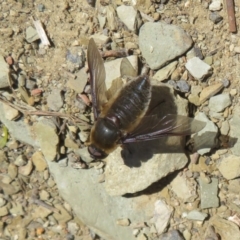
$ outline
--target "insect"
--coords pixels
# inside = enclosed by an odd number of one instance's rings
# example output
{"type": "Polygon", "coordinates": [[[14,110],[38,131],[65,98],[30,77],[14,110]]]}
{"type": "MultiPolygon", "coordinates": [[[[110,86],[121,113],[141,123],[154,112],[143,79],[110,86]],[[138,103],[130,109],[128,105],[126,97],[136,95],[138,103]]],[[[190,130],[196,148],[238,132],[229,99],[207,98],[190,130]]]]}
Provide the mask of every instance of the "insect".
{"type": "MultiPolygon", "coordinates": [[[[163,136],[179,136],[190,135],[201,130],[205,125],[206,123],[184,116],[169,114],[160,119],[156,114],[151,114],[151,110],[149,107],[152,95],[152,88],[149,77],[146,75],[141,75],[130,81],[121,89],[119,90],[108,100],[106,94],[105,76],[106,76],[104,65],[104,63],[93,39],[90,39],[87,52],[88,64],[89,68],[93,110],[94,118],[95,122],[90,132],[89,138],[86,144],[88,146],[88,150],[91,156],[96,159],[103,159],[120,145],[125,145],[129,143],[145,141],[157,139],[163,136]]],[[[126,59],[123,64],[127,64],[126,59]]]]}

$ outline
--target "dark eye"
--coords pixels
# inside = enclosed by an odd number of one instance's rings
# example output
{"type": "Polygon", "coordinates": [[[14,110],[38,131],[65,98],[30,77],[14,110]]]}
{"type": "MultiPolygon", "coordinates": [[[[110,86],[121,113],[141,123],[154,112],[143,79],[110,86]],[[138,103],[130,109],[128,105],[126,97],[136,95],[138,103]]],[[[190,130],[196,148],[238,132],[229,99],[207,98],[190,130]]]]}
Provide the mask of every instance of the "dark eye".
{"type": "Polygon", "coordinates": [[[92,144],[89,146],[88,147],[88,152],[90,153],[91,157],[95,158],[96,159],[102,159],[106,157],[107,157],[108,154],[107,154],[102,150],[96,147],[92,144]]]}

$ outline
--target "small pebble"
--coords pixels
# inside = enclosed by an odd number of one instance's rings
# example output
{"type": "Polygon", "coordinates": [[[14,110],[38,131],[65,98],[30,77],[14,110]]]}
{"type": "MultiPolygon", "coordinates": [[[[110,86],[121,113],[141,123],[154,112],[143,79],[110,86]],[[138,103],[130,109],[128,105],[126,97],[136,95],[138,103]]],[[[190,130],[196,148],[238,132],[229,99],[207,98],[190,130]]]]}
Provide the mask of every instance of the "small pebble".
{"type": "Polygon", "coordinates": [[[158,21],[160,18],[160,13],[156,12],[153,14],[153,17],[154,21],[158,21]]]}
{"type": "Polygon", "coordinates": [[[0,197],[0,208],[4,206],[7,202],[4,198],[0,197]]]}
{"type": "Polygon", "coordinates": [[[4,207],[0,207],[0,217],[2,217],[8,215],[9,211],[7,206],[2,206],[4,207]]]}
{"type": "Polygon", "coordinates": [[[116,222],[117,225],[122,226],[129,226],[130,224],[130,220],[126,218],[127,219],[118,219],[116,222]]]}
{"type": "Polygon", "coordinates": [[[41,172],[45,170],[47,167],[47,163],[42,153],[43,152],[38,151],[36,152],[32,155],[32,160],[35,167],[37,171],[41,172]]]}
{"type": "Polygon", "coordinates": [[[139,233],[139,229],[134,229],[133,231],[133,235],[136,237],[139,233]]]}
{"type": "Polygon", "coordinates": [[[237,89],[231,89],[230,91],[230,95],[233,96],[235,96],[237,93],[237,89]]]}
{"type": "Polygon", "coordinates": [[[222,4],[220,0],[213,0],[211,4],[209,6],[209,10],[212,11],[217,11],[221,10],[222,6],[222,4]]]}
{"type": "Polygon", "coordinates": [[[230,81],[228,79],[224,79],[222,82],[225,88],[226,88],[230,85],[230,81]]]}
{"type": "Polygon", "coordinates": [[[10,65],[12,65],[14,62],[13,58],[11,56],[7,56],[5,60],[6,60],[6,62],[10,65]]]}
{"type": "Polygon", "coordinates": [[[236,53],[240,53],[240,46],[236,46],[235,48],[234,46],[234,50],[236,53]]]}
{"type": "Polygon", "coordinates": [[[211,12],[209,16],[209,19],[215,24],[216,24],[223,20],[223,17],[216,12],[211,12]]]}
{"type": "Polygon", "coordinates": [[[39,12],[44,12],[45,8],[46,7],[42,4],[38,4],[37,7],[39,12]]]}
{"type": "Polygon", "coordinates": [[[18,173],[24,175],[24,176],[28,176],[31,172],[33,168],[33,165],[31,160],[29,160],[26,165],[22,166],[21,165],[18,169],[18,173]]]}

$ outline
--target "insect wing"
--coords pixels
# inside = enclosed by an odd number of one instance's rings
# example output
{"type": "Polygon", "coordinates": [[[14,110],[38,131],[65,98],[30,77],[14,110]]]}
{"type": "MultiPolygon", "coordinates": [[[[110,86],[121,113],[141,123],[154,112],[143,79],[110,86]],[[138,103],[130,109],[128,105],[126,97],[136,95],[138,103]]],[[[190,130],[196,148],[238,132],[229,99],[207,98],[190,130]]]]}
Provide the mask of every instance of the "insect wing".
{"type": "Polygon", "coordinates": [[[127,58],[123,58],[121,62],[120,69],[121,77],[128,76],[135,77],[137,76],[137,72],[136,71],[133,67],[129,60],[127,58]]]}
{"type": "Polygon", "coordinates": [[[169,114],[159,120],[159,117],[156,115],[145,116],[140,123],[134,130],[134,131],[126,136],[122,141],[122,143],[126,143],[146,141],[150,140],[157,139],[164,136],[183,136],[190,135],[197,132],[201,130],[205,127],[206,123],[201,121],[196,120],[185,116],[169,114]]]}
{"type": "Polygon", "coordinates": [[[101,110],[101,106],[105,103],[107,102],[106,93],[106,88],[105,79],[106,75],[104,65],[104,63],[96,45],[93,39],[90,39],[89,41],[87,53],[88,64],[90,75],[90,81],[92,98],[93,110],[95,120],[97,119],[99,114],[101,110]]]}

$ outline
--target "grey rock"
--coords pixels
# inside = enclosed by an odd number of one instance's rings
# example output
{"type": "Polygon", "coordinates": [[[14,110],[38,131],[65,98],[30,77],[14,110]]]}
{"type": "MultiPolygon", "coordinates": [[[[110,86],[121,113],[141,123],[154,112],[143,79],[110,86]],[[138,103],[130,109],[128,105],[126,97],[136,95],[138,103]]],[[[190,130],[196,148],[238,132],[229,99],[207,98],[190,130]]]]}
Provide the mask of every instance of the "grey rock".
{"type": "Polygon", "coordinates": [[[36,135],[38,139],[40,144],[41,150],[46,160],[51,161],[55,160],[56,157],[58,152],[57,149],[59,140],[58,136],[56,132],[57,130],[55,124],[49,119],[40,118],[40,120],[36,123],[33,126],[33,131],[35,135],[36,135]]]}
{"type": "Polygon", "coordinates": [[[47,98],[47,104],[50,109],[54,111],[59,111],[60,109],[63,105],[63,100],[61,94],[61,90],[59,89],[53,89],[52,91],[47,98]]]}
{"type": "Polygon", "coordinates": [[[230,141],[229,141],[231,148],[232,153],[235,155],[240,156],[240,130],[239,126],[240,118],[240,110],[239,103],[235,108],[234,110],[232,119],[229,121],[230,127],[230,134],[229,132],[230,137],[230,141]]]}
{"type": "Polygon", "coordinates": [[[9,65],[5,62],[4,57],[0,55],[0,89],[3,88],[9,87],[9,65]]]}
{"type": "Polygon", "coordinates": [[[229,88],[230,82],[229,80],[225,78],[225,79],[222,80],[222,83],[226,89],[228,86],[229,88]]]}
{"type": "Polygon", "coordinates": [[[203,55],[200,47],[194,46],[193,49],[194,53],[195,51],[195,56],[201,59],[201,60],[205,57],[203,55]]]}
{"type": "Polygon", "coordinates": [[[216,125],[208,119],[204,113],[200,112],[195,116],[195,119],[205,122],[206,122],[206,124],[205,128],[200,131],[193,136],[194,142],[194,146],[197,151],[200,155],[202,155],[211,151],[211,149],[215,147],[217,144],[217,139],[218,129],[216,125]]]}
{"type": "Polygon", "coordinates": [[[174,193],[181,199],[185,202],[192,202],[197,198],[196,189],[196,184],[195,180],[188,178],[184,176],[178,175],[178,176],[174,178],[174,179],[171,183],[171,187],[174,193]]]}
{"type": "Polygon", "coordinates": [[[178,90],[182,92],[186,93],[190,91],[190,85],[184,80],[180,80],[176,82],[177,84],[178,90]]]}
{"type": "Polygon", "coordinates": [[[170,25],[163,22],[159,22],[155,23],[151,22],[147,22],[141,27],[139,35],[139,46],[143,56],[146,60],[150,67],[150,68],[155,70],[166,64],[166,63],[179,56],[183,54],[191,47],[192,43],[191,39],[184,31],[184,30],[174,25],[170,25]]]}
{"type": "Polygon", "coordinates": [[[224,111],[225,108],[231,105],[231,97],[229,93],[225,93],[223,94],[219,94],[221,95],[214,96],[210,98],[208,108],[209,106],[210,111],[216,112],[218,113],[224,111]]]}
{"type": "Polygon", "coordinates": [[[173,208],[165,203],[164,201],[160,200],[159,200],[155,202],[155,204],[154,215],[152,221],[154,223],[158,234],[162,234],[168,225],[172,214],[173,212],[173,208]]]}
{"type": "Polygon", "coordinates": [[[137,12],[135,8],[131,6],[122,5],[116,8],[117,12],[119,18],[127,27],[130,31],[134,31],[136,30],[137,12]]]}
{"type": "MultiPolygon", "coordinates": [[[[110,154],[106,160],[107,164],[105,170],[105,185],[107,192],[111,195],[122,195],[128,193],[134,193],[143,190],[155,182],[172,172],[185,166],[187,158],[183,153],[182,144],[185,138],[179,137],[165,137],[152,141],[142,142],[130,144],[122,150],[119,148],[110,154]]],[[[156,103],[165,100],[164,105],[160,104],[154,111],[153,114],[156,113],[160,119],[167,114],[172,113],[182,115],[186,115],[186,107],[187,101],[179,97],[175,98],[173,94],[173,89],[165,84],[159,84],[159,86],[153,86],[152,103],[150,103],[150,109],[152,104],[156,107],[156,103]]]]}
{"type": "Polygon", "coordinates": [[[85,54],[82,48],[77,46],[76,46],[69,48],[67,51],[66,57],[67,61],[67,66],[70,71],[73,72],[83,67],[85,62],[85,54]]]}
{"type": "Polygon", "coordinates": [[[39,39],[40,39],[38,34],[36,30],[36,29],[31,26],[29,26],[26,30],[26,39],[28,43],[31,43],[39,39]]]}
{"type": "Polygon", "coordinates": [[[158,240],[184,240],[184,238],[183,238],[181,233],[180,235],[180,232],[176,230],[172,230],[168,232],[163,234],[160,236],[159,236],[158,240]]]}
{"type": "Polygon", "coordinates": [[[184,92],[186,93],[190,91],[190,85],[188,85],[188,84],[185,80],[173,81],[175,80],[172,80],[168,81],[168,84],[172,85],[174,89],[180,91],[180,92],[184,92]]]}
{"type": "Polygon", "coordinates": [[[223,158],[218,167],[219,170],[225,179],[230,180],[236,178],[240,176],[240,157],[232,155],[229,156],[225,158],[223,158]]]}
{"type": "Polygon", "coordinates": [[[201,212],[196,210],[193,210],[189,212],[186,217],[187,219],[199,221],[203,221],[207,218],[208,214],[204,213],[201,212]]]}
{"type": "Polygon", "coordinates": [[[223,19],[223,17],[217,12],[211,12],[209,15],[209,19],[215,24],[216,24],[222,21],[223,19]]]}
{"type": "Polygon", "coordinates": [[[192,76],[198,80],[202,81],[205,77],[205,76],[210,74],[211,70],[211,66],[210,66],[203,61],[197,57],[192,57],[194,58],[189,59],[186,64],[185,66],[192,76]]]}
{"type": "Polygon", "coordinates": [[[35,88],[36,86],[36,81],[33,80],[29,78],[27,78],[26,81],[26,88],[31,90],[35,88]]]}
{"type": "Polygon", "coordinates": [[[153,77],[155,80],[162,81],[168,79],[169,77],[173,72],[176,68],[178,62],[176,61],[174,61],[172,62],[166,66],[157,71],[153,77]]]}
{"type": "Polygon", "coordinates": [[[8,129],[11,134],[15,139],[20,141],[22,142],[38,148],[39,147],[39,143],[32,131],[32,127],[26,124],[25,124],[23,120],[19,120],[15,122],[14,121],[10,121],[7,119],[6,118],[3,109],[3,105],[4,104],[0,103],[0,120],[8,129]]]}
{"type": "Polygon", "coordinates": [[[61,168],[56,162],[48,162],[50,171],[54,175],[54,179],[58,186],[59,191],[62,196],[70,205],[77,216],[96,233],[106,240],[124,240],[122,239],[134,240],[135,238],[132,234],[132,229],[128,227],[123,227],[116,224],[117,219],[123,218],[127,218],[131,220],[131,222],[140,222],[147,221],[148,216],[152,215],[154,208],[154,203],[157,199],[157,196],[153,197],[144,207],[140,206],[139,203],[144,203],[145,199],[142,199],[141,196],[133,198],[127,198],[119,196],[112,198],[114,197],[109,196],[105,189],[103,184],[98,183],[98,172],[93,168],[87,170],[81,169],[76,170],[69,166],[65,168],[61,168]],[[139,207],[132,208],[134,205],[139,207]],[[76,195],[76,188],[78,193],[76,195]],[[95,221],[97,217],[98,221],[95,221]]]}
{"type": "Polygon", "coordinates": [[[218,191],[218,179],[216,178],[212,178],[210,183],[208,183],[204,180],[200,178],[199,177],[200,190],[201,208],[201,209],[210,208],[215,208],[219,206],[218,191]]]}
{"type": "Polygon", "coordinates": [[[40,39],[36,29],[31,26],[29,26],[26,30],[26,38],[27,42],[31,43],[39,39],[40,39]]]}
{"type": "Polygon", "coordinates": [[[42,4],[38,4],[37,7],[38,11],[40,12],[44,12],[45,8],[46,7],[42,4]]]}
{"type": "Polygon", "coordinates": [[[83,92],[87,82],[88,78],[88,74],[87,74],[85,69],[83,68],[81,69],[80,69],[76,75],[77,75],[76,79],[69,79],[68,84],[67,82],[68,87],[77,92],[77,93],[81,93],[83,92]]]}

